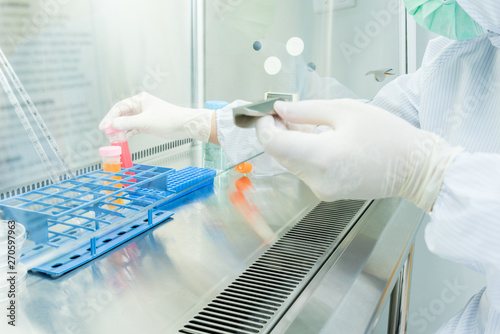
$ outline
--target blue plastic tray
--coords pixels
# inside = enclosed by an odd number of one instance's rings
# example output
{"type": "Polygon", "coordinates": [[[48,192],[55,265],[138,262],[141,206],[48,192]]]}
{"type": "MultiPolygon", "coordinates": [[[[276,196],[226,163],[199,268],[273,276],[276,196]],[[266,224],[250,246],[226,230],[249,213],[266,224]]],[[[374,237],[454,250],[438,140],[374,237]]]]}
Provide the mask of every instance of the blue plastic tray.
{"type": "Polygon", "coordinates": [[[37,264],[30,271],[45,273],[55,278],[97,257],[171,217],[173,213],[158,208],[207,185],[212,185],[216,172],[209,169],[190,167],[177,171],[167,168],[135,164],[133,168],[124,169],[118,173],[111,173],[100,170],[88,173],[81,176],[0,201],[4,219],[14,220],[23,224],[27,229],[28,239],[35,243],[22,249],[21,262],[37,264]]]}

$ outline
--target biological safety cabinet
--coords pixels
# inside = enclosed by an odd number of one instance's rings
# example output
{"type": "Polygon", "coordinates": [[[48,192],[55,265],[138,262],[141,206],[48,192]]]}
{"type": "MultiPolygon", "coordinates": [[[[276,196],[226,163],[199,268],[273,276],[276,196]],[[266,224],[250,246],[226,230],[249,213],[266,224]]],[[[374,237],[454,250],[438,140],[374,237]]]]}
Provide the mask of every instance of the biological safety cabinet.
{"type": "MultiPolygon", "coordinates": [[[[265,94],[287,94],[297,100],[347,98],[371,100],[385,84],[417,68],[419,42],[415,23],[408,19],[400,0],[332,0],[328,1],[270,0],[166,0],[0,1],[0,47],[51,133],[49,138],[30,113],[26,113],[33,129],[29,135],[5,89],[0,90],[0,202],[3,217],[26,224],[25,254],[20,259],[29,270],[16,303],[17,328],[22,332],[55,333],[372,333],[403,333],[405,328],[417,333],[437,329],[439,322],[427,320],[417,311],[422,307],[432,310],[417,272],[425,272],[426,247],[417,235],[423,213],[403,200],[320,202],[300,180],[290,173],[240,174],[232,168],[216,173],[203,168],[201,143],[189,138],[169,141],[140,134],[128,140],[134,166],[119,175],[102,174],[98,147],[110,145],[104,133],[97,129],[101,119],[115,103],[144,91],[173,104],[195,108],[204,106],[206,101],[264,100],[265,94]],[[84,235],[86,258],[75,267],[66,262],[32,262],[38,250],[48,247],[60,249],[58,255],[67,254],[55,233],[62,233],[76,245],[84,235]],[[34,133],[44,151],[51,152],[50,139],[54,140],[74,176],[54,185],[32,141],[34,133]],[[116,234],[112,239],[98,237],[78,224],[84,220],[116,234]],[[117,230],[108,227],[130,217],[129,209],[138,223],[128,223],[117,230]],[[71,210],[71,218],[63,218],[65,210],[71,210]],[[81,193],[71,195],[68,187],[81,193]]],[[[468,298],[466,289],[432,318],[446,317],[468,298]]],[[[232,142],[236,150],[244,152],[247,143],[232,142]]],[[[250,161],[255,168],[264,163],[262,156],[250,161]]],[[[444,277],[443,287],[454,280],[444,277]]]]}

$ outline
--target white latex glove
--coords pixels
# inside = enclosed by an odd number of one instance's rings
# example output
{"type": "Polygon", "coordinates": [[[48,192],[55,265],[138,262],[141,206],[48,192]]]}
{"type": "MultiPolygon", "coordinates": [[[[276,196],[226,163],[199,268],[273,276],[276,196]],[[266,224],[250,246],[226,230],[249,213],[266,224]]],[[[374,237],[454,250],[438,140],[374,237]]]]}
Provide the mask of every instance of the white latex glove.
{"type": "Polygon", "coordinates": [[[110,126],[120,130],[125,130],[128,138],[139,133],[149,134],[162,137],[168,140],[173,140],[185,138],[193,138],[207,143],[211,132],[212,117],[215,111],[206,109],[194,109],[177,106],[169,103],[147,93],[142,93],[119,102],[113,106],[100,123],[99,128],[101,131],[110,126]]]}
{"type": "Polygon", "coordinates": [[[431,210],[440,190],[446,170],[457,154],[461,152],[462,148],[451,146],[435,134],[416,128],[402,119],[382,109],[349,99],[325,101],[276,102],[274,108],[279,117],[266,116],[257,121],[257,135],[266,152],[276,158],[279,163],[303,180],[321,200],[331,201],[341,199],[370,199],[400,196],[408,199],[427,212],[431,210]],[[286,122],[302,124],[328,125],[332,129],[319,133],[307,133],[289,129],[286,122]]]}

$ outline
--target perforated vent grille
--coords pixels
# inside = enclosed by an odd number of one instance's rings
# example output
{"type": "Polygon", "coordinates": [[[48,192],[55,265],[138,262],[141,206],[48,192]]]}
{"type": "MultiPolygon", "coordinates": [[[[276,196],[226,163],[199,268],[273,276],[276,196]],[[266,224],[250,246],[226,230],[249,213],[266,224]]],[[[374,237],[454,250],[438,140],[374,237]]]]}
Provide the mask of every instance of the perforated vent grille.
{"type": "Polygon", "coordinates": [[[228,333],[237,334],[264,333],[271,329],[285,311],[287,307],[300,293],[308,282],[325,262],[343,237],[353,225],[366,207],[365,201],[339,201],[331,203],[322,202],[293,227],[268,250],[184,326],[179,332],[194,334],[211,334],[228,333]]]}

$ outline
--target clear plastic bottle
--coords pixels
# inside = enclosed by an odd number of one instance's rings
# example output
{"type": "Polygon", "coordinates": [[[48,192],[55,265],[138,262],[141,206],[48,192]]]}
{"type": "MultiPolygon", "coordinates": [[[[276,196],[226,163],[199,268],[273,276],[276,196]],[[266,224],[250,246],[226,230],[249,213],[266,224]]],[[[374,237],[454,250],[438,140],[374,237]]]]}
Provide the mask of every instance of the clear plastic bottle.
{"type": "Polygon", "coordinates": [[[121,155],[122,151],[120,146],[106,146],[99,149],[99,153],[102,159],[103,171],[115,173],[121,171],[121,155]]]}
{"type": "MultiPolygon", "coordinates": [[[[224,154],[220,146],[210,143],[203,143],[203,153],[202,160],[204,168],[208,168],[216,170],[224,170],[229,167],[224,154]]],[[[218,110],[228,105],[227,101],[208,101],[204,104],[206,109],[214,110],[218,110]]]]}

